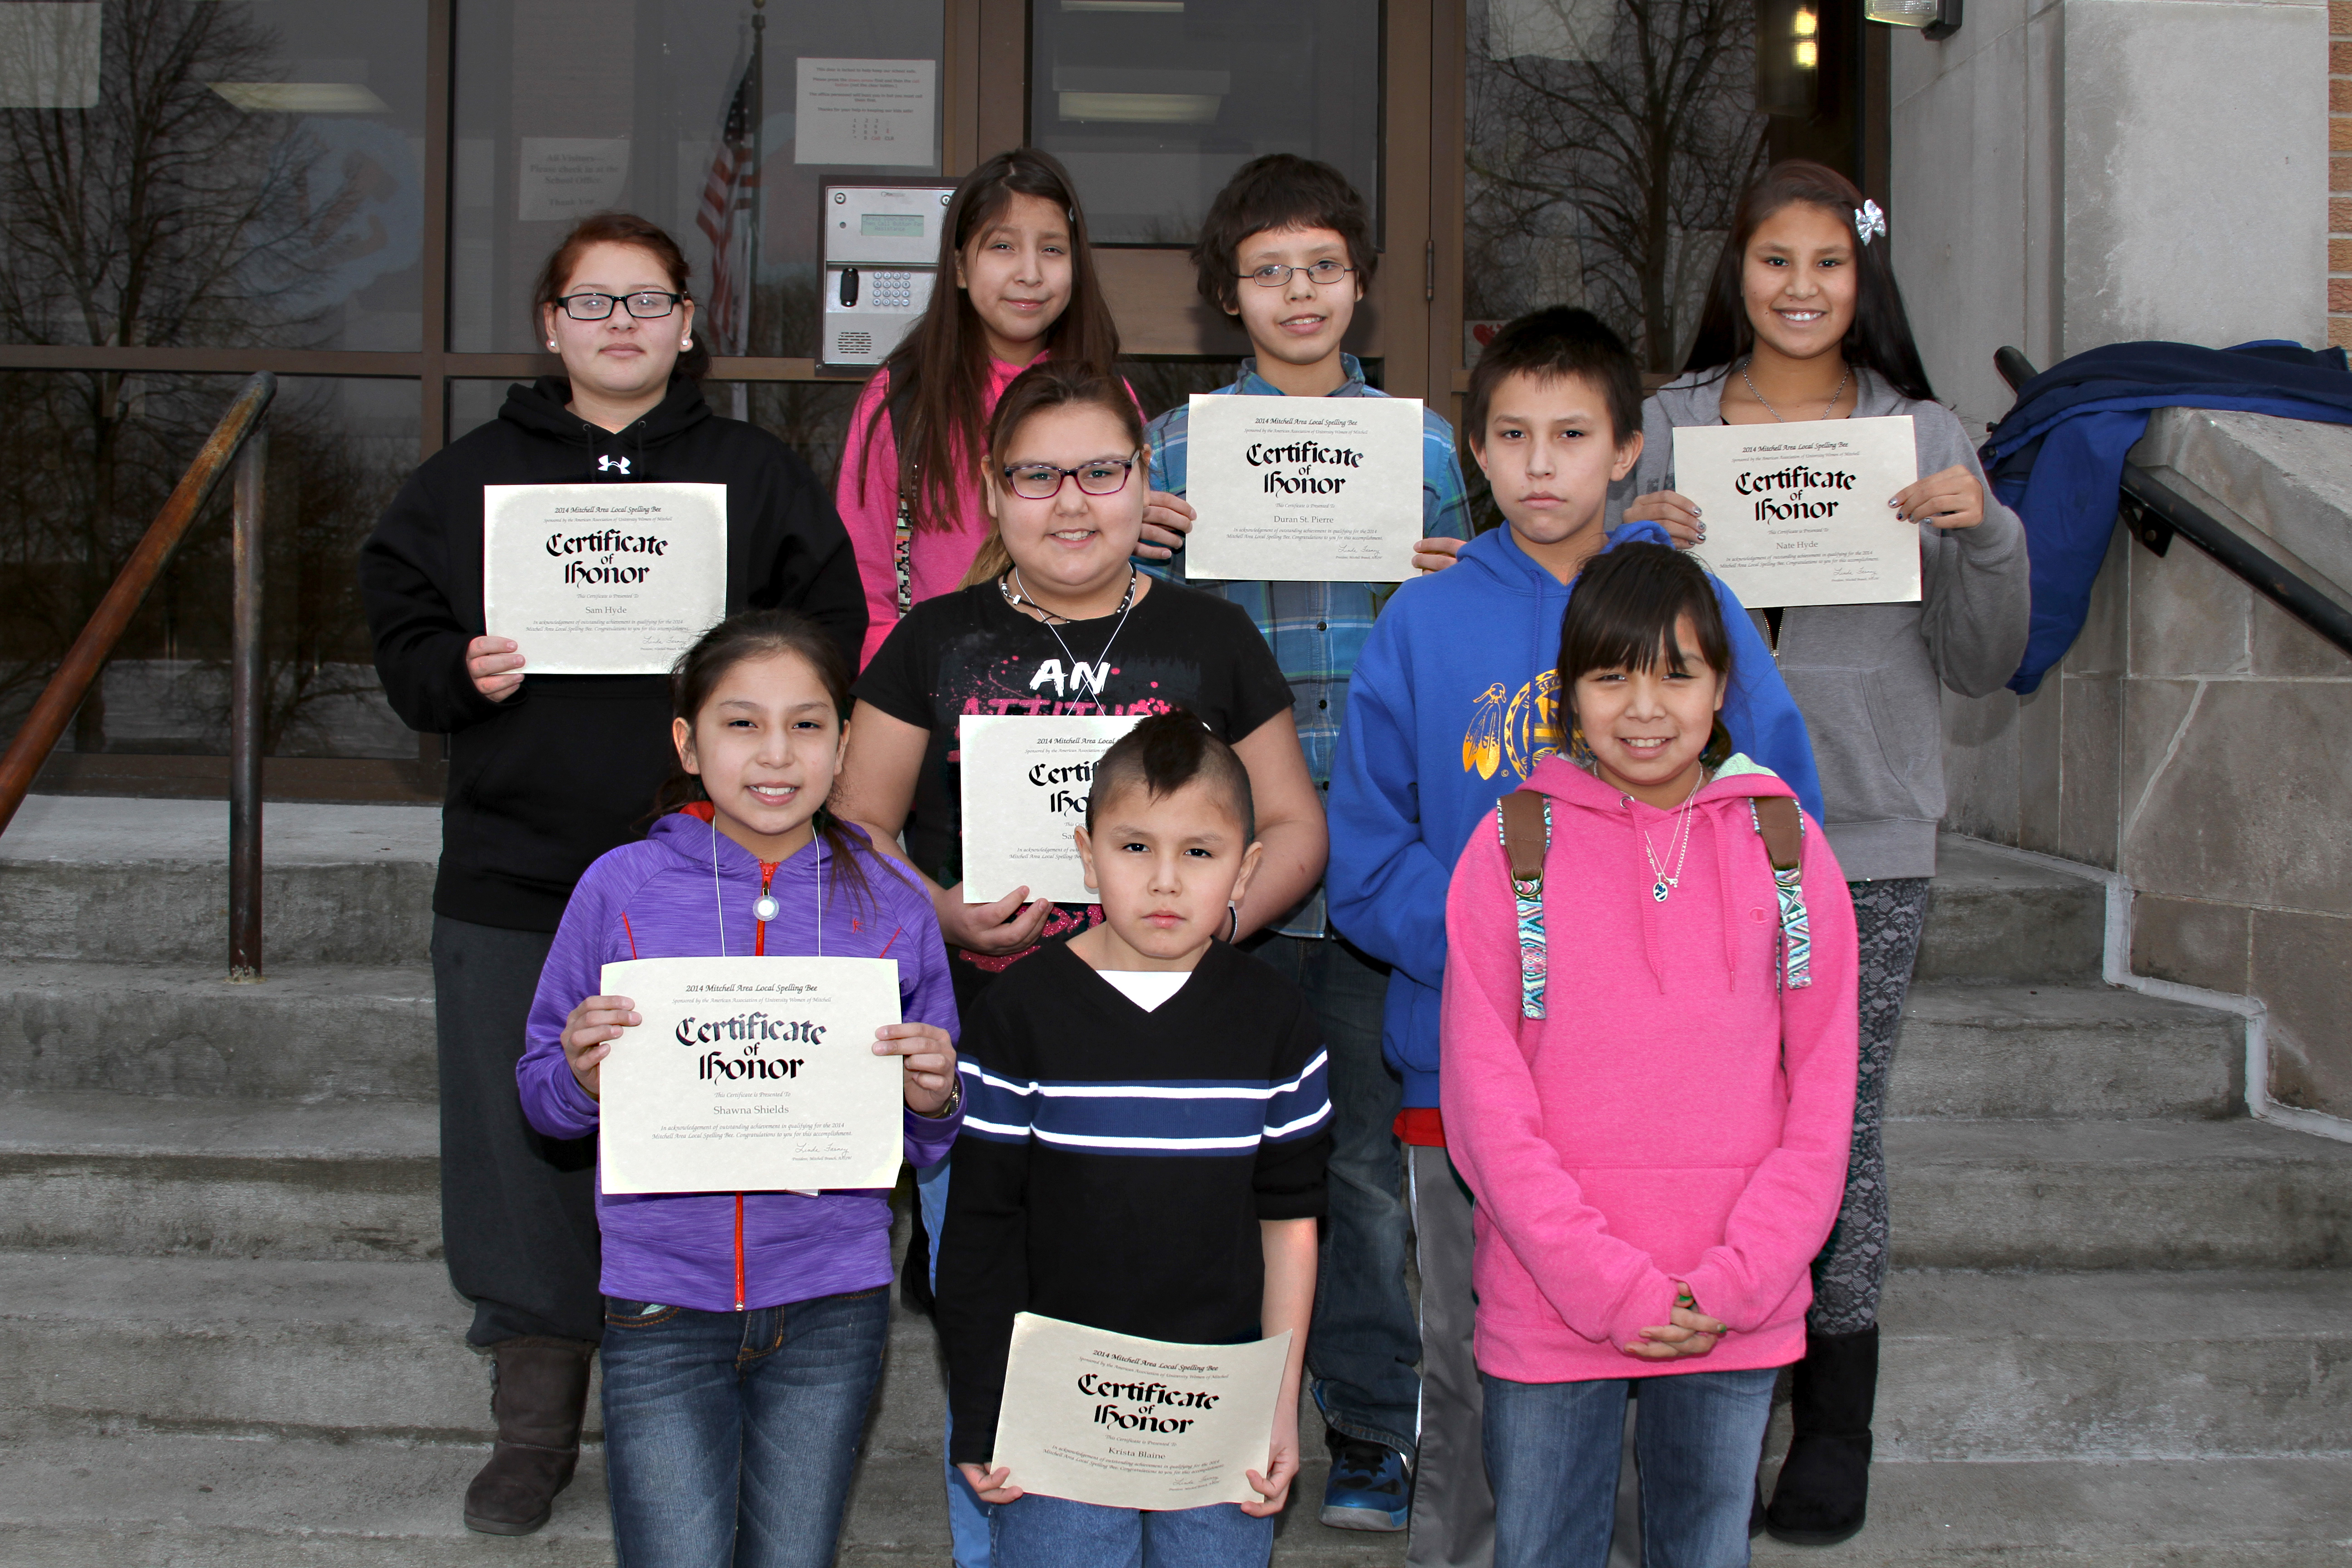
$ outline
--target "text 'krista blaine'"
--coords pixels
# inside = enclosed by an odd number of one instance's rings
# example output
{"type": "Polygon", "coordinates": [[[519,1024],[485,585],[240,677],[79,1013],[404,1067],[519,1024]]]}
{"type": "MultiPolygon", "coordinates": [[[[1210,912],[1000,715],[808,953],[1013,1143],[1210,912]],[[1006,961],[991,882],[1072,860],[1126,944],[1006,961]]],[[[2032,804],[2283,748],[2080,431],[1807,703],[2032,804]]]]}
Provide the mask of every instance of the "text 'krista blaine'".
{"type": "Polygon", "coordinates": [[[570,536],[551,533],[544,543],[549,556],[564,560],[564,584],[583,585],[624,585],[645,582],[650,574],[650,564],[626,564],[616,559],[625,553],[657,557],[665,555],[668,541],[658,536],[625,534],[610,530],[586,535],[570,536]],[[578,558],[587,556],[600,557],[595,562],[578,558]]]}
{"type": "Polygon", "coordinates": [[[1262,489],[1268,494],[1335,494],[1340,491],[1349,475],[1320,475],[1314,471],[1318,466],[1360,469],[1363,455],[1355,448],[1328,447],[1314,441],[1299,441],[1279,446],[1251,445],[1245,451],[1246,461],[1254,468],[1293,467],[1297,472],[1289,474],[1272,472],[1262,475],[1262,489]]]}
{"type": "Polygon", "coordinates": [[[1835,499],[1817,500],[1807,497],[1803,492],[1817,490],[1852,492],[1857,476],[1843,470],[1822,470],[1797,466],[1764,475],[1739,473],[1734,483],[1738,494],[1756,497],[1752,518],[1761,522],[1827,518],[1835,515],[1843,494],[1835,499]]]}
{"type": "Polygon", "coordinates": [[[1095,1423],[1121,1429],[1175,1434],[1188,1430],[1194,1419],[1163,1414],[1164,1409],[1212,1410],[1222,1395],[1204,1392],[1172,1389],[1161,1384],[1116,1383],[1089,1373],[1081,1374],[1076,1383],[1080,1394],[1099,1401],[1092,1417],[1095,1423]],[[1140,1407],[1124,1412],[1111,1400],[1123,1400],[1140,1407]]]}

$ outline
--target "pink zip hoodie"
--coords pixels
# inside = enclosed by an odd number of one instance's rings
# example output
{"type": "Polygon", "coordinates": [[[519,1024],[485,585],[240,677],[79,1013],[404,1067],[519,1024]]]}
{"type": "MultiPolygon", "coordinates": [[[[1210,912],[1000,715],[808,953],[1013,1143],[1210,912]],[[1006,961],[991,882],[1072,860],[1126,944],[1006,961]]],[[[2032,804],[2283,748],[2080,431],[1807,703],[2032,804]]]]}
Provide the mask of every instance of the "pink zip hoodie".
{"type": "MultiPolygon", "coordinates": [[[[877,370],[863,389],[849,426],[836,489],[836,508],[851,542],[866,595],[867,627],[859,662],[862,668],[898,623],[895,541],[900,466],[895,434],[881,406],[888,392],[888,372],[877,370]]],[[[918,529],[910,542],[911,602],[916,603],[957,590],[992,526],[980,493],[978,474],[975,470],[957,477],[952,526],[943,530],[918,529]]],[[[982,401],[983,421],[992,413],[1005,388],[1025,367],[991,357],[982,401]]]]}
{"type": "Polygon", "coordinates": [[[1751,816],[1750,797],[1794,795],[1779,778],[1737,757],[1696,795],[1676,886],[1659,902],[1643,832],[1667,874],[1676,872],[1675,814],[1641,805],[1562,758],[1540,762],[1527,785],[1551,797],[1551,843],[1545,865],[1546,1018],[1523,1019],[1516,902],[1494,817],[1472,836],[1450,883],[1440,1082],[1451,1158],[1475,1196],[1475,1360],[1484,1372],[1517,1382],[1553,1383],[1777,1366],[1801,1357],[1810,1268],[1840,1208],[1852,1132],[1857,1063],[1857,957],[1851,898],[1825,837],[1807,815],[1800,874],[1811,927],[1810,985],[1782,990],[1780,911],[1770,864],[1751,816]],[[1668,1323],[1678,1278],[1730,1332],[1706,1356],[1654,1363],[1622,1352],[1643,1327],[1668,1323]]]}

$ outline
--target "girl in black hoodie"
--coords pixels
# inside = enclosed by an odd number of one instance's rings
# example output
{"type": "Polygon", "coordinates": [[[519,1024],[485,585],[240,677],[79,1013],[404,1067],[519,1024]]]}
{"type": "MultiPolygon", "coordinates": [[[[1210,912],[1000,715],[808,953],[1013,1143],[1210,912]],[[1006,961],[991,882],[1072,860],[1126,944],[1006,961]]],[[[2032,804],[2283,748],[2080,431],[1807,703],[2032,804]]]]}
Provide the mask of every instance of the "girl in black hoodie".
{"type": "Polygon", "coordinates": [[[530,675],[529,648],[483,635],[483,487],[488,484],[698,482],[727,485],[727,610],[787,606],[816,621],[855,663],[865,630],[865,605],[853,553],[828,496],[804,463],[772,434],[712,413],[695,381],[707,357],[695,344],[688,266],[676,243],[656,225],[625,214],[585,218],[548,259],[534,293],[537,321],[567,372],[513,387],[499,418],[444,448],[411,476],[359,552],[359,576],[380,675],[393,708],[413,729],[448,736],[448,781],[432,938],[440,1084],[444,1241],[453,1285],[476,1305],[468,1342],[492,1350],[499,1446],[466,1495],[466,1522],[488,1533],[524,1534],[541,1526],[574,1467],[590,1360],[603,1327],[592,1143],[545,1141],[522,1121],[514,1072],[539,973],[574,882],[596,858],[635,837],[672,765],[667,685],[661,676],[530,675]]]}

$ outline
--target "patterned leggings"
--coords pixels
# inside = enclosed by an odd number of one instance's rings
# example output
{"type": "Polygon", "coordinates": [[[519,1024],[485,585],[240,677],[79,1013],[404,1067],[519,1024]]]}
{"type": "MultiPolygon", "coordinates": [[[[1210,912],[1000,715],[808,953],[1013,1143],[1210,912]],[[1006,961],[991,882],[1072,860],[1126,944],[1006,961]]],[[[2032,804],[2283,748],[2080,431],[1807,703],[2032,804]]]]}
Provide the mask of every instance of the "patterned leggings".
{"type": "Polygon", "coordinates": [[[1856,921],[1859,956],[1860,1063],[1849,1171],[1838,1221],[1811,1268],[1814,1293],[1807,1326],[1817,1334],[1848,1334],[1874,1327],[1889,1255],[1889,1211],[1881,1131],[1889,1067],[1927,913],[1930,883],[1927,879],[1895,879],[1849,883],[1856,921]]]}

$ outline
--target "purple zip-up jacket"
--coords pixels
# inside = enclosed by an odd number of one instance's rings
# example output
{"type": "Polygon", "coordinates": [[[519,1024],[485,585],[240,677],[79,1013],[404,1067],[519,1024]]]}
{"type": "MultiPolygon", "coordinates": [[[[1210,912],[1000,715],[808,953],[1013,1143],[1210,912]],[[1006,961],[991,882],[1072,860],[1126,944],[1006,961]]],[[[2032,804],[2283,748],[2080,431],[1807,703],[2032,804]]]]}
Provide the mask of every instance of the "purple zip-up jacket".
{"type": "MultiPolygon", "coordinates": [[[[659,818],[646,839],[605,853],[583,875],[567,905],[537,988],[517,1076],[524,1112],[534,1128],[552,1138],[577,1138],[597,1128],[600,1110],[572,1074],[560,1044],[565,1018],[583,998],[600,994],[603,964],[636,958],[719,956],[722,900],[726,953],[777,955],[816,955],[819,879],[823,878],[823,954],[896,959],[905,1020],[937,1025],[954,1038],[959,1029],[945,949],[928,895],[871,850],[863,857],[872,903],[830,885],[830,857],[822,837],[775,868],[768,888],[782,908],[762,934],[753,909],[761,889],[762,865],[746,849],[688,811],[659,818]]],[[[596,1198],[603,1245],[602,1291],[609,1297],[718,1311],[761,1308],[887,1285],[891,1277],[888,1192],[605,1194],[596,1198]]],[[[945,1155],[961,1125],[961,1109],[941,1120],[904,1113],[906,1158],[920,1167],[945,1155]]]]}

